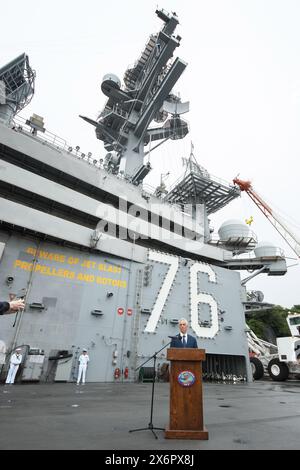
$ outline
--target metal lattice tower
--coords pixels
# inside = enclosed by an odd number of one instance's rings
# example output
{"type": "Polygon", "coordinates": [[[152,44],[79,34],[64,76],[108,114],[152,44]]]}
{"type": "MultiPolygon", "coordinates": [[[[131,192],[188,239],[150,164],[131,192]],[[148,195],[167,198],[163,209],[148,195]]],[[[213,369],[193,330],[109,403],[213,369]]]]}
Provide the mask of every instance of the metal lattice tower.
{"type": "Polygon", "coordinates": [[[185,160],[186,169],[183,177],[178,181],[174,185],[170,190],[165,199],[170,203],[181,204],[183,205],[188,204],[196,205],[197,204],[204,204],[208,215],[217,211],[240,195],[240,190],[236,186],[232,186],[210,175],[207,170],[198,163],[193,152],[193,145],[191,145],[191,152],[189,158],[185,160]]]}
{"type": "Polygon", "coordinates": [[[35,72],[31,68],[29,64],[29,57],[24,53],[0,69],[0,119],[7,123],[9,123],[18,112],[28,105],[32,98],[34,93],[35,72]]]}

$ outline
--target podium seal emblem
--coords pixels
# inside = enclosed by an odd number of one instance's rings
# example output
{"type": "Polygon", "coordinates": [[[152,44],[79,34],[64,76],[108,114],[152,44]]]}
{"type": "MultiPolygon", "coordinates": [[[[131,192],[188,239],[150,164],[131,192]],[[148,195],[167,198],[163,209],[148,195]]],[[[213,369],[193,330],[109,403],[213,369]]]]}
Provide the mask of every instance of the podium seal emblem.
{"type": "Polygon", "coordinates": [[[177,379],[178,382],[181,386],[188,387],[192,386],[195,382],[196,378],[193,372],[189,371],[190,370],[186,370],[179,373],[177,379]]]}

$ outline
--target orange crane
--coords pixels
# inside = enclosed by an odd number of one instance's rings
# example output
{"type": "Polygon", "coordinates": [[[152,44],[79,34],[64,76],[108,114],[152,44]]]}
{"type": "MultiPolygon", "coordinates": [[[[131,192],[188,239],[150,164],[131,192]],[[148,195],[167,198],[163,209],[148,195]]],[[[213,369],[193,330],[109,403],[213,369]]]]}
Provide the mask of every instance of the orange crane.
{"type": "Polygon", "coordinates": [[[300,236],[294,233],[291,228],[287,226],[286,222],[273,210],[270,207],[257,193],[253,188],[250,181],[245,181],[241,180],[236,177],[232,182],[240,187],[241,191],[245,191],[256,205],[267,218],[278,232],[285,240],[297,256],[300,259],[300,236]]]}

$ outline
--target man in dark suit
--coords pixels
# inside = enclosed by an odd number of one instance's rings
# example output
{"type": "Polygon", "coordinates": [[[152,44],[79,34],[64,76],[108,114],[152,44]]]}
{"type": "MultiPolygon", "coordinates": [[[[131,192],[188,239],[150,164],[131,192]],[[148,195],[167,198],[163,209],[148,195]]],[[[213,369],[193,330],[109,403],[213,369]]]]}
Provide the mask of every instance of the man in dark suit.
{"type": "Polygon", "coordinates": [[[188,327],[188,323],[186,319],[185,318],[181,318],[178,323],[180,332],[176,337],[172,339],[170,346],[172,348],[183,348],[181,347],[190,348],[198,348],[197,342],[196,338],[188,334],[187,333],[188,327]]]}

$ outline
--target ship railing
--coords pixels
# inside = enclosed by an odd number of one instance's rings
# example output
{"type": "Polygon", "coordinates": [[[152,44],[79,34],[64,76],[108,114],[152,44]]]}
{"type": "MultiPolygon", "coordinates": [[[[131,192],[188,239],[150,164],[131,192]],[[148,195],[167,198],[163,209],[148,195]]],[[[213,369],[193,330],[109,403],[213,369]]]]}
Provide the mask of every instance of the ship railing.
{"type": "MultiPolygon", "coordinates": [[[[202,172],[199,172],[199,176],[204,177],[208,180],[212,180],[211,181],[226,187],[226,188],[234,190],[236,187],[232,185],[227,181],[213,175],[209,173],[210,174],[204,175],[200,173],[202,172]]],[[[180,177],[170,186],[169,193],[179,184],[181,183],[188,174],[188,173],[184,172],[186,173],[182,173],[180,177]]]]}
{"type": "Polygon", "coordinates": [[[20,116],[15,116],[11,124],[13,129],[20,132],[31,136],[35,139],[45,143],[49,144],[58,149],[66,150],[68,146],[66,140],[46,130],[42,133],[35,133],[31,126],[27,122],[27,120],[20,116]]]}
{"type": "Polygon", "coordinates": [[[256,247],[258,241],[256,233],[249,229],[246,236],[246,234],[241,234],[239,235],[235,234],[225,239],[215,238],[217,237],[211,237],[209,243],[215,245],[230,246],[238,248],[239,247],[243,248],[244,247],[248,247],[248,248],[252,247],[252,249],[256,247]]]}
{"type": "MultiPolygon", "coordinates": [[[[85,153],[81,151],[79,146],[74,147],[68,144],[66,140],[46,130],[41,133],[33,133],[32,127],[28,124],[26,119],[18,115],[16,115],[11,123],[11,127],[16,131],[28,136],[57,150],[61,150],[75,158],[82,160],[86,163],[102,170],[110,174],[113,173],[103,164],[103,160],[92,159],[92,152],[85,153]]],[[[148,184],[144,183],[141,186],[142,195],[146,198],[159,197],[155,194],[157,189],[148,184]]],[[[183,205],[172,203],[172,208],[185,215],[191,217],[190,213],[183,210],[183,205]]],[[[132,184],[129,180],[124,177],[124,174],[113,174],[117,178],[128,182],[128,184],[132,184]]],[[[164,199],[163,195],[159,198],[162,204],[169,205],[171,203],[164,199]]]]}
{"type": "Polygon", "coordinates": [[[248,252],[244,252],[243,254],[237,254],[234,259],[237,260],[241,259],[246,260],[244,259],[253,260],[257,259],[266,260],[272,260],[276,259],[285,258],[285,254],[284,250],[279,247],[272,247],[273,251],[274,250],[272,254],[270,254],[262,256],[257,256],[255,253],[255,246],[254,249],[248,252]]]}
{"type": "MultiPolygon", "coordinates": [[[[146,183],[142,183],[142,189],[143,195],[151,197],[155,197],[159,199],[160,199],[161,203],[167,205],[165,206],[169,206],[171,205],[173,209],[191,218],[192,217],[190,213],[184,210],[184,205],[174,203],[170,204],[164,197],[164,195],[160,196],[157,196],[156,192],[156,188],[146,183]]],[[[188,206],[187,209],[189,209],[188,206]]]]}
{"type": "MultiPolygon", "coordinates": [[[[110,174],[112,173],[111,169],[107,168],[103,160],[92,159],[92,152],[85,153],[81,151],[79,146],[73,147],[72,145],[68,144],[66,140],[46,130],[42,133],[33,133],[33,128],[28,124],[26,119],[18,115],[19,116],[15,116],[11,124],[12,129],[25,135],[29,136],[35,140],[48,145],[54,148],[65,152],[73,157],[83,161],[110,174]]],[[[148,189],[141,185],[141,191],[145,194],[150,197],[154,195],[156,189],[148,185],[148,189]]],[[[133,184],[122,174],[113,174],[117,178],[128,182],[128,184],[133,184]]]]}
{"type": "Polygon", "coordinates": [[[85,153],[81,151],[79,146],[74,147],[68,144],[66,140],[46,130],[42,133],[33,133],[33,130],[30,125],[27,124],[27,120],[20,116],[15,116],[11,124],[11,127],[18,132],[22,133],[31,137],[32,138],[57,150],[63,151],[75,158],[85,161],[86,163],[102,169],[106,170],[103,166],[102,162],[97,159],[92,159],[92,153],[90,152],[85,153]]]}

